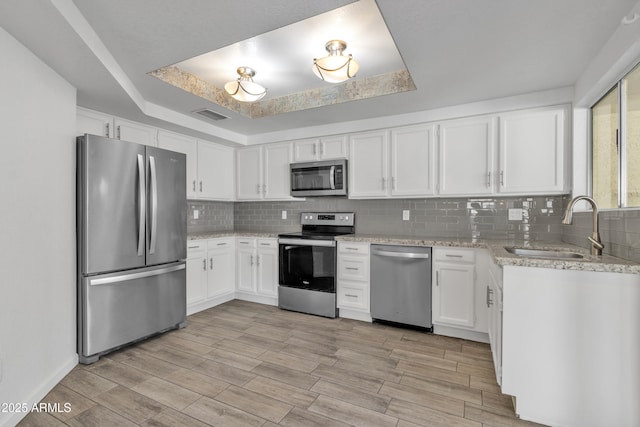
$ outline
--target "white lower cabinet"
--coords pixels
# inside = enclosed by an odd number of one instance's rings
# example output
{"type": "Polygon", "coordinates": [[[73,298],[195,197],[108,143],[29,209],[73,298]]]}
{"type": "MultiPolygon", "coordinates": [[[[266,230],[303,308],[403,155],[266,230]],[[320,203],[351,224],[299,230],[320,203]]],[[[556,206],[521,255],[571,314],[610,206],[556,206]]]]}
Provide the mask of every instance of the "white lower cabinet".
{"type": "Polygon", "coordinates": [[[234,298],[235,284],[235,237],[204,240],[193,240],[187,242],[187,315],[218,305],[234,298]]]}
{"type": "Polygon", "coordinates": [[[501,386],[502,380],[502,314],[503,309],[502,286],[502,267],[492,263],[489,267],[490,278],[486,287],[486,304],[488,312],[488,333],[497,382],[501,386]]]}
{"type": "Polygon", "coordinates": [[[278,243],[276,238],[252,238],[238,237],[237,242],[237,267],[236,298],[249,301],[273,305],[277,305],[278,269],[278,243]]]}
{"type": "Polygon", "coordinates": [[[369,243],[338,242],[337,253],[337,305],[339,309],[339,316],[358,320],[371,321],[370,310],[370,247],[369,243]]]}
{"type": "Polygon", "coordinates": [[[487,342],[487,317],[484,298],[483,285],[487,283],[478,279],[476,263],[481,257],[489,255],[483,250],[467,248],[449,248],[433,247],[432,280],[432,318],[435,333],[487,342]]]}

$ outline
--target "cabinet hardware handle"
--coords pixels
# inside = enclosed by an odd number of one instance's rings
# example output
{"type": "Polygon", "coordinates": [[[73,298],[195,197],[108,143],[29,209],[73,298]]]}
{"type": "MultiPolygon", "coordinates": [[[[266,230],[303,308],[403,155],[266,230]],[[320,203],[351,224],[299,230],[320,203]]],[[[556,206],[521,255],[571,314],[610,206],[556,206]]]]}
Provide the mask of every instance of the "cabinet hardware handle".
{"type": "Polygon", "coordinates": [[[500,185],[504,186],[504,172],[502,169],[500,172],[500,185]]]}
{"type": "Polygon", "coordinates": [[[259,266],[260,266],[260,258],[261,258],[259,254],[257,257],[256,255],[256,265],[259,266]]]}
{"type": "Polygon", "coordinates": [[[386,190],[386,178],[384,177],[382,177],[382,189],[385,190],[386,190]]]}
{"type": "Polygon", "coordinates": [[[357,251],[358,249],[359,248],[349,247],[345,247],[344,249],[348,250],[357,251]]]}
{"type": "Polygon", "coordinates": [[[464,256],[460,255],[446,254],[444,255],[447,257],[461,258],[464,256]]]}
{"type": "Polygon", "coordinates": [[[260,195],[260,184],[257,184],[257,191],[256,189],[258,195],[259,193],[260,195]]]}
{"type": "Polygon", "coordinates": [[[267,187],[265,183],[263,186],[263,194],[266,195],[267,189],[267,187]]]}
{"type": "Polygon", "coordinates": [[[491,172],[488,172],[487,177],[487,187],[490,188],[491,186],[491,172]]]}
{"type": "Polygon", "coordinates": [[[315,156],[317,153],[317,148],[316,144],[318,143],[314,143],[313,146],[313,155],[315,156]]]}
{"type": "Polygon", "coordinates": [[[199,246],[188,246],[188,249],[195,249],[199,248],[199,246]]]}
{"type": "Polygon", "coordinates": [[[253,266],[254,264],[254,257],[255,256],[251,255],[250,260],[250,265],[253,266]]]}
{"type": "Polygon", "coordinates": [[[270,246],[270,243],[260,243],[261,246],[270,246]]]}
{"type": "Polygon", "coordinates": [[[396,178],[394,177],[391,178],[392,184],[392,190],[396,190],[397,189],[396,182],[396,178]]]}
{"type": "Polygon", "coordinates": [[[120,140],[121,138],[121,127],[119,125],[116,127],[117,139],[120,140]]]}
{"type": "Polygon", "coordinates": [[[196,180],[193,180],[193,192],[197,191],[196,190],[196,180]]]}
{"type": "Polygon", "coordinates": [[[350,267],[346,267],[346,270],[358,271],[359,269],[360,268],[350,267]]]}
{"type": "Polygon", "coordinates": [[[438,288],[439,284],[439,271],[436,271],[436,285],[438,288]]]}
{"type": "Polygon", "coordinates": [[[492,304],[493,306],[493,301],[491,297],[493,293],[493,291],[487,284],[486,291],[486,300],[487,308],[489,308],[492,304]]]}
{"type": "Polygon", "coordinates": [[[320,150],[320,154],[321,156],[324,155],[324,143],[320,142],[319,144],[320,150]]]}
{"type": "Polygon", "coordinates": [[[203,259],[203,270],[206,271],[206,259],[203,259]]]}
{"type": "Polygon", "coordinates": [[[110,136],[110,124],[108,123],[106,123],[105,130],[106,131],[105,136],[108,137],[110,136]]]}
{"type": "Polygon", "coordinates": [[[347,297],[357,298],[359,296],[352,294],[345,294],[346,298],[347,297]]]}
{"type": "Polygon", "coordinates": [[[201,180],[199,184],[200,192],[204,191],[203,190],[203,183],[201,180]]]}
{"type": "Polygon", "coordinates": [[[217,246],[224,246],[228,243],[225,242],[221,242],[223,243],[217,243],[217,246]]]}
{"type": "Polygon", "coordinates": [[[213,269],[213,259],[211,256],[210,261],[210,269],[213,269]]]}

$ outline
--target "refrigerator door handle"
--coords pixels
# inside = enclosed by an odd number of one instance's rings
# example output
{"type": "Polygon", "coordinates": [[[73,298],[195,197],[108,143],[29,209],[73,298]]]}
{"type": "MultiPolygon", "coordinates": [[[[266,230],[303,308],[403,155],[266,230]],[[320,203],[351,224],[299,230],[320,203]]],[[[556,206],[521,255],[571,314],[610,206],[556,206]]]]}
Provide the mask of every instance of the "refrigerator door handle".
{"type": "Polygon", "coordinates": [[[139,206],[138,233],[138,243],[137,256],[144,256],[145,236],[145,222],[146,212],[145,185],[144,160],[143,155],[139,154],[137,155],[138,167],[138,202],[139,206]]]}
{"type": "Polygon", "coordinates": [[[148,277],[156,276],[176,271],[183,270],[187,267],[183,263],[159,269],[157,269],[141,272],[108,277],[104,278],[98,278],[89,280],[89,285],[92,286],[110,284],[127,281],[148,277]]]}
{"type": "Polygon", "coordinates": [[[158,197],[157,182],[156,165],[154,156],[150,156],[150,169],[151,181],[150,185],[151,197],[151,222],[150,243],[149,254],[154,254],[156,249],[157,233],[157,219],[158,197]]]}

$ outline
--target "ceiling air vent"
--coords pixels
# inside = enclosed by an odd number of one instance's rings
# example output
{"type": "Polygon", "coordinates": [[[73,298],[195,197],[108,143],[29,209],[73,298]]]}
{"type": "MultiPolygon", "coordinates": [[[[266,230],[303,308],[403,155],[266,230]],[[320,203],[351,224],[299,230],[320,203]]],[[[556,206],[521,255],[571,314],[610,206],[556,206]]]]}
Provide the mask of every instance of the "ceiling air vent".
{"type": "Polygon", "coordinates": [[[229,118],[228,117],[208,109],[202,109],[200,110],[193,111],[193,112],[213,121],[217,121],[221,120],[229,118]]]}

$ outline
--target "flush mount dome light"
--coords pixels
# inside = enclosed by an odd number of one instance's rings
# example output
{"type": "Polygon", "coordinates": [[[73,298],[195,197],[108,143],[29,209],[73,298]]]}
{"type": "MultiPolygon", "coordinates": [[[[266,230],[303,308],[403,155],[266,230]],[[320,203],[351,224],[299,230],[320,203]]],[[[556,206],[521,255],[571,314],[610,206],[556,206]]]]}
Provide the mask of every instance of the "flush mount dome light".
{"type": "Polygon", "coordinates": [[[237,80],[225,83],[224,90],[235,99],[241,102],[255,102],[263,98],[266,95],[267,89],[252,81],[253,76],[257,73],[252,68],[248,67],[238,67],[237,72],[240,76],[237,80]]]}
{"type": "Polygon", "coordinates": [[[347,46],[346,42],[339,40],[332,40],[326,43],[325,47],[329,55],[319,59],[314,59],[313,71],[322,80],[332,83],[338,83],[343,82],[355,76],[359,69],[359,65],[352,55],[345,56],[342,54],[347,46]]]}

